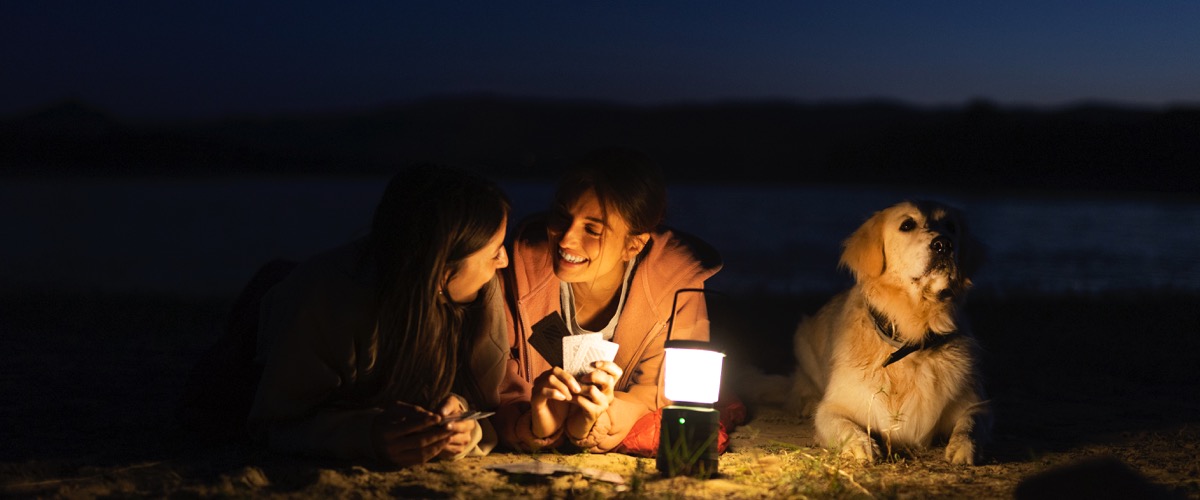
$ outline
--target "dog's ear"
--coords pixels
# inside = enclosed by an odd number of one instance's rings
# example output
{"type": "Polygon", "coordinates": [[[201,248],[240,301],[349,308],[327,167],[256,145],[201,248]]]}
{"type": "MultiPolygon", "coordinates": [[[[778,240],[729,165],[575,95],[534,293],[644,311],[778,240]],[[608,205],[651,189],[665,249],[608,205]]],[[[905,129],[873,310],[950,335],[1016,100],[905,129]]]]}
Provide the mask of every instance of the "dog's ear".
{"type": "Polygon", "coordinates": [[[855,276],[856,280],[877,276],[883,273],[886,263],[883,243],[884,215],[882,211],[876,213],[843,242],[843,252],[839,263],[840,267],[849,269],[855,276]]]}

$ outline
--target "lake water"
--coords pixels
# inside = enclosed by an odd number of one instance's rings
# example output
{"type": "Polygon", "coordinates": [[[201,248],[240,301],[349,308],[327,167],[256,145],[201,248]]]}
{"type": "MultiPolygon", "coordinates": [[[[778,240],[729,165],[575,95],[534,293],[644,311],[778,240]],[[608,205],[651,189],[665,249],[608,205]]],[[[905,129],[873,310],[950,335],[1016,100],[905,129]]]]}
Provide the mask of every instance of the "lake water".
{"type": "MultiPolygon", "coordinates": [[[[1148,198],[965,195],[938,191],[916,192],[874,188],[737,185],[672,185],[669,224],[704,238],[722,252],[726,265],[709,286],[733,293],[762,291],[780,293],[832,292],[850,283],[847,273],[835,269],[841,241],[873,212],[905,199],[930,197],[964,209],[971,228],[988,248],[988,263],[976,278],[976,290],[991,292],[1085,293],[1115,291],[1200,290],[1200,203],[1195,200],[1156,201],[1148,198]]],[[[386,178],[329,179],[325,178],[237,179],[199,180],[0,180],[0,292],[29,290],[168,293],[199,296],[235,294],[259,265],[275,257],[301,259],[364,233],[386,178]]],[[[548,205],[551,182],[501,182],[515,204],[514,219],[548,205]]]]}

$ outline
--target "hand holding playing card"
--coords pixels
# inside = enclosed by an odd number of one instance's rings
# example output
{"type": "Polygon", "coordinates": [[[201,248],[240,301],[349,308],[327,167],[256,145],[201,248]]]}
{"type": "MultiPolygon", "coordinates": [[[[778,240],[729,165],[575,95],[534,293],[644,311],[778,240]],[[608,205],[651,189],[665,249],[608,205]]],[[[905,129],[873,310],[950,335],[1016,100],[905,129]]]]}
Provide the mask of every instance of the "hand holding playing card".
{"type": "Polygon", "coordinates": [[[594,369],[581,379],[583,389],[573,401],[579,409],[568,418],[568,434],[578,440],[589,433],[601,414],[605,412],[611,404],[615,397],[614,393],[616,384],[623,372],[616,364],[610,361],[598,361],[592,364],[594,369]]]}

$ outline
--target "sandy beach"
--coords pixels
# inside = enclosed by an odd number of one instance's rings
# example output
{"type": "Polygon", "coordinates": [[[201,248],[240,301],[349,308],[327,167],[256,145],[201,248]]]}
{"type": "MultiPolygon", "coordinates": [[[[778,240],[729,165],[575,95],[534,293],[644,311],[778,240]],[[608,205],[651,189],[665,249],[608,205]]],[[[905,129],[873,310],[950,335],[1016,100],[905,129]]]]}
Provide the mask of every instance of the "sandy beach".
{"type": "MultiPolygon", "coordinates": [[[[4,296],[0,323],[4,404],[0,412],[0,495],[63,498],[248,496],[289,498],[362,497],[611,497],[735,498],[954,497],[1001,498],[1122,492],[1122,496],[1200,498],[1200,371],[1193,359],[1200,345],[1200,315],[1193,295],[1166,293],[1136,296],[972,296],[967,308],[986,352],[984,370],[997,418],[993,439],[977,467],[952,466],[943,461],[940,449],[899,450],[875,464],[853,463],[815,445],[810,422],[777,408],[751,406],[748,421],[734,432],[716,479],[662,478],[651,459],[619,455],[497,453],[484,457],[390,471],[360,464],[275,455],[247,445],[204,441],[179,432],[171,415],[189,369],[218,336],[232,299],[186,299],[158,296],[62,294],[4,296]],[[550,475],[504,473],[493,467],[535,461],[562,469],[550,475]]],[[[730,362],[745,362],[777,374],[790,370],[790,333],[800,315],[816,310],[823,296],[745,296],[729,302],[731,327],[725,341],[730,362]]]]}

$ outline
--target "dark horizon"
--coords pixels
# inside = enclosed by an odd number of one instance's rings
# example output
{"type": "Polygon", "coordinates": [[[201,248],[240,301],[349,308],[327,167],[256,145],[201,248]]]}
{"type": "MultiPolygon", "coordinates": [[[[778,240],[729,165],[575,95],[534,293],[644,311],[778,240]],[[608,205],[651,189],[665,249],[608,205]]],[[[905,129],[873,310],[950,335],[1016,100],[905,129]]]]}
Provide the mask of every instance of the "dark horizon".
{"type": "Polygon", "coordinates": [[[777,100],[750,100],[668,105],[619,105],[593,100],[524,99],[474,93],[468,96],[430,98],[369,110],[163,121],[130,121],[84,102],[70,101],[0,121],[0,167],[9,175],[169,176],[254,175],[345,175],[386,174],[407,163],[431,162],[473,167],[494,175],[519,178],[551,178],[574,158],[597,146],[620,145],[642,149],[658,161],[675,182],[716,181],[910,185],[974,190],[1038,190],[1092,192],[1200,193],[1195,167],[1200,161],[1200,106],[1153,109],[1090,103],[1051,109],[1007,107],[980,98],[955,107],[921,107],[880,100],[839,103],[805,103],[777,100]]]}

